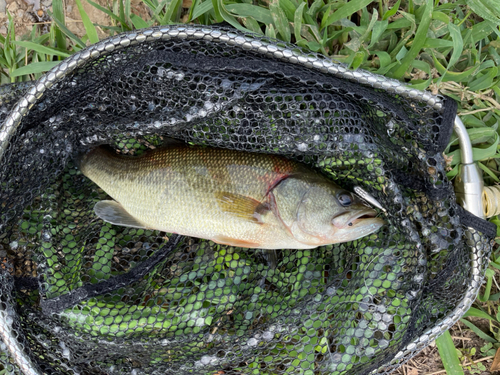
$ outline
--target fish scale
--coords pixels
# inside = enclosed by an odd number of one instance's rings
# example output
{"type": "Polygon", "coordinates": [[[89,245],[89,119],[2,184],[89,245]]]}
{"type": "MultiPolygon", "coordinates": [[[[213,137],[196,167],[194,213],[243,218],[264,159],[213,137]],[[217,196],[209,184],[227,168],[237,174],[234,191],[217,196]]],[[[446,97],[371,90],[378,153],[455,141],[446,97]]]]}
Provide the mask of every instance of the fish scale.
{"type": "Polygon", "coordinates": [[[304,165],[280,156],[195,146],[180,145],[150,151],[138,157],[117,154],[106,147],[99,147],[80,157],[79,164],[82,173],[102,188],[114,201],[104,201],[97,204],[95,210],[98,216],[113,224],[152,229],[213,240],[219,243],[243,247],[273,249],[286,248],[313,248],[323,244],[348,241],[373,232],[383,224],[382,219],[374,218],[375,212],[362,204],[352,195],[353,204],[348,207],[342,207],[335,196],[340,193],[350,194],[304,165]],[[332,220],[345,214],[352,218],[359,212],[365,212],[368,218],[355,218],[357,227],[349,230],[336,228],[332,220]],[[311,199],[324,205],[325,209],[315,207],[315,212],[307,212],[311,199]],[[317,189],[317,196],[305,198],[311,189],[317,189]],[[299,223],[299,216],[307,217],[308,223],[299,223]],[[335,229],[339,232],[333,236],[330,232],[335,229]],[[305,234],[302,228],[311,228],[305,234]]]}

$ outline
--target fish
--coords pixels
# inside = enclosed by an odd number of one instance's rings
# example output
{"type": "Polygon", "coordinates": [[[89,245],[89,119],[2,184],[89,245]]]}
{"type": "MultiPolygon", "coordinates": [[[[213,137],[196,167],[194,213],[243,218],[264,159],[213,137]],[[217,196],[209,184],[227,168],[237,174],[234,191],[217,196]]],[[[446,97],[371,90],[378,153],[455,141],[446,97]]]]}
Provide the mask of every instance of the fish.
{"type": "Polygon", "coordinates": [[[352,241],[374,233],[385,224],[374,209],[366,205],[354,194],[340,187],[323,175],[302,163],[291,160],[279,155],[248,152],[228,149],[176,144],[171,146],[150,150],[139,156],[119,155],[110,146],[100,146],[78,156],[77,164],[82,174],[94,182],[113,199],[96,202],[94,209],[95,214],[104,221],[115,225],[156,230],[210,240],[218,244],[257,249],[311,249],[319,246],[352,241]]]}

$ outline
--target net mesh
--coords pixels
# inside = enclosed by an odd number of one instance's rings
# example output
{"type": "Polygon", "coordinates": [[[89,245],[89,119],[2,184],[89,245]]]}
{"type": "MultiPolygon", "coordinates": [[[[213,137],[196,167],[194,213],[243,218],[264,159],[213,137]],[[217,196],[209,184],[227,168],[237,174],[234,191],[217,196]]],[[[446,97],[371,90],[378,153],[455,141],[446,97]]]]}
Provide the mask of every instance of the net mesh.
{"type": "Polygon", "coordinates": [[[399,83],[363,72],[351,73],[323,58],[285,44],[228,29],[174,26],[120,35],[76,54],[37,83],[3,87],[0,91],[0,139],[9,139],[0,162],[0,248],[1,270],[0,299],[0,368],[18,374],[22,366],[32,373],[93,374],[346,374],[388,373],[423,348],[464,313],[477,293],[490,251],[491,228],[457,206],[442,153],[451,133],[456,109],[453,100],[403,88],[399,83]],[[76,154],[105,143],[124,154],[138,155],[173,138],[194,144],[281,155],[306,163],[349,191],[359,186],[376,198],[388,212],[382,214],[388,225],[361,240],[307,250],[277,250],[277,263],[270,262],[265,251],[232,247],[164,232],[113,226],[95,217],[93,204],[109,197],[80,173],[73,160],[76,154]]]}

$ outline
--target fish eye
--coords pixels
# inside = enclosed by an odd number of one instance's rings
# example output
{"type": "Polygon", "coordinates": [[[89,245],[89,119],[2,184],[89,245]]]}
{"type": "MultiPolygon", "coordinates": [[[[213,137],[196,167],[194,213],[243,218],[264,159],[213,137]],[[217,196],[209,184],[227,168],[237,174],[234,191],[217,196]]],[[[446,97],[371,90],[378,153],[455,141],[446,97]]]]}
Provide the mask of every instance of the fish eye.
{"type": "Polygon", "coordinates": [[[338,194],[337,198],[340,204],[345,207],[348,206],[350,206],[353,202],[352,194],[345,192],[342,193],[338,194]]]}

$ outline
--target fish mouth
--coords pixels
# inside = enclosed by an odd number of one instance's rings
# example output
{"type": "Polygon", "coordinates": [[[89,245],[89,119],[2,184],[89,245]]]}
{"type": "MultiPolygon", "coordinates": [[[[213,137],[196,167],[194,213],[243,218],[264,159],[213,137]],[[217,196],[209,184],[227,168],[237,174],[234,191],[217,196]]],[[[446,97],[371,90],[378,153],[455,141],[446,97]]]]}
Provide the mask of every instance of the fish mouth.
{"type": "Polygon", "coordinates": [[[332,220],[332,224],[336,227],[340,229],[353,228],[361,224],[368,224],[367,220],[377,222],[382,220],[377,217],[377,212],[372,209],[365,209],[359,211],[343,213],[337,216],[332,220]]]}
{"type": "Polygon", "coordinates": [[[372,209],[363,209],[358,211],[353,211],[342,214],[333,219],[332,223],[334,227],[334,237],[336,243],[343,242],[353,241],[373,233],[380,229],[386,223],[383,219],[377,216],[377,212],[372,209]]]}

